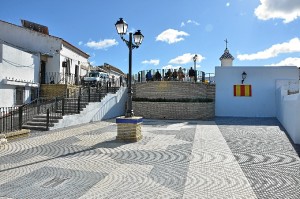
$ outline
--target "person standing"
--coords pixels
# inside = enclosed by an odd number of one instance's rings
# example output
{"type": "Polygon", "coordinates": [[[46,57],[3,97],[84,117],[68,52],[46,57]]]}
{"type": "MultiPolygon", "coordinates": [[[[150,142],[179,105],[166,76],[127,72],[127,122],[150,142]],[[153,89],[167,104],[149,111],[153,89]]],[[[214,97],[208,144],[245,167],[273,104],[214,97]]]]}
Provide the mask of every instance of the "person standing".
{"type": "Polygon", "coordinates": [[[172,75],[173,80],[176,81],[177,79],[178,74],[175,68],[172,75]]]}
{"type": "Polygon", "coordinates": [[[180,67],[178,71],[178,77],[179,81],[183,81],[184,75],[184,74],[181,67],[180,67]]]}
{"type": "Polygon", "coordinates": [[[194,81],[195,76],[195,72],[193,68],[191,67],[189,71],[189,75],[190,81],[194,81]]]}

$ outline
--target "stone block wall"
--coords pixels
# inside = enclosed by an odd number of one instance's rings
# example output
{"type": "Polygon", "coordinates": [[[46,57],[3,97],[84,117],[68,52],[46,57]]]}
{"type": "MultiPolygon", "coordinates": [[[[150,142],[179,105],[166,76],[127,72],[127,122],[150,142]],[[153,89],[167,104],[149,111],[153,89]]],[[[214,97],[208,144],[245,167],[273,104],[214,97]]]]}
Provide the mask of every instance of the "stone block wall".
{"type": "Polygon", "coordinates": [[[174,81],[149,81],[151,82],[135,83],[133,86],[133,97],[136,98],[148,98],[155,99],[159,98],[172,99],[186,98],[188,99],[203,98],[207,98],[214,99],[215,97],[215,86],[213,85],[208,85],[201,83],[186,82],[174,81]]]}
{"type": "Polygon", "coordinates": [[[133,101],[133,107],[134,113],[136,116],[140,116],[145,118],[156,119],[195,119],[208,120],[213,119],[215,115],[214,102],[204,103],[192,103],[170,102],[141,102],[133,101]]]}
{"type": "Polygon", "coordinates": [[[49,98],[53,98],[59,96],[61,96],[66,93],[67,87],[67,85],[63,84],[42,84],[40,87],[40,96],[42,97],[49,98]]]}
{"type": "Polygon", "coordinates": [[[73,95],[79,92],[79,86],[62,84],[42,84],[40,88],[40,96],[46,98],[53,99],[51,98],[62,96],[75,96],[73,95]]]}
{"type": "Polygon", "coordinates": [[[145,98],[156,99],[160,98],[171,99],[187,99],[204,98],[213,99],[213,102],[194,103],[186,102],[151,102],[133,101],[133,108],[135,116],[140,116],[145,118],[154,119],[197,119],[206,120],[213,119],[215,115],[215,86],[199,83],[190,82],[170,81],[151,81],[149,82],[137,83],[133,85],[133,98],[145,98]]]}

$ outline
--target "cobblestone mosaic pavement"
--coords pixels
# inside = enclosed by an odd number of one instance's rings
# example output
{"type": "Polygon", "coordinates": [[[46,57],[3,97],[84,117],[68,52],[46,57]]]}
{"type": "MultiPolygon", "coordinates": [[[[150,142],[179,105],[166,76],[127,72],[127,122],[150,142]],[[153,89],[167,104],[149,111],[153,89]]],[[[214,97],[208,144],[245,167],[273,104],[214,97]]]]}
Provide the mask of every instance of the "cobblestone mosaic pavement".
{"type": "Polygon", "coordinates": [[[142,129],[144,139],[135,143],[129,143],[116,141],[116,124],[110,121],[93,123],[45,132],[33,132],[27,137],[14,140],[0,148],[0,198],[123,198],[269,198],[300,198],[300,160],[298,155],[277,120],[273,118],[256,119],[252,118],[216,118],[216,121],[179,121],[145,120],[142,129]]]}

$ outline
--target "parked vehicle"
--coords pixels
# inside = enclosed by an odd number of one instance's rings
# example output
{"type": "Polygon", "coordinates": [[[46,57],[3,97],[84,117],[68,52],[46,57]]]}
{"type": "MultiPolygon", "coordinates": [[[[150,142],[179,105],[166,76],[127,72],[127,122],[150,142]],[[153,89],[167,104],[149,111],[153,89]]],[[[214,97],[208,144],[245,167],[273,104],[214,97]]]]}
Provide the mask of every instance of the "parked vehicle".
{"type": "Polygon", "coordinates": [[[86,86],[93,86],[97,87],[102,86],[104,82],[108,80],[109,78],[108,74],[104,72],[95,71],[91,71],[89,72],[88,72],[87,76],[83,77],[82,84],[86,86]]]}

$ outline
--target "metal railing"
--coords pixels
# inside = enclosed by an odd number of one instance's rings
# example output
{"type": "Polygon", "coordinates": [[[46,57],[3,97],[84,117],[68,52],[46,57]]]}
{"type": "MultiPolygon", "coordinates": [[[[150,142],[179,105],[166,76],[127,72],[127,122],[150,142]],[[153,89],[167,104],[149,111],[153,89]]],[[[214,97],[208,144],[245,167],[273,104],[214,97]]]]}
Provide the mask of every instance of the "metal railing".
{"type": "Polygon", "coordinates": [[[51,100],[39,98],[33,101],[29,104],[27,104],[17,107],[1,107],[0,110],[0,133],[4,133],[16,131],[22,129],[22,125],[32,120],[35,116],[39,115],[43,115],[47,116],[48,113],[48,118],[46,119],[50,122],[46,125],[49,126],[51,122],[51,119],[57,117],[61,116],[61,113],[57,112],[58,109],[61,108],[62,103],[60,101],[62,100],[55,99],[51,100]]]}
{"type": "Polygon", "coordinates": [[[133,75],[132,79],[136,82],[158,81],[185,81],[187,82],[191,81],[195,81],[194,77],[196,77],[196,82],[209,83],[213,83],[214,81],[214,77],[210,75],[214,73],[206,73],[203,71],[198,70],[194,71],[196,76],[190,78],[189,73],[190,68],[185,68],[177,69],[173,68],[171,69],[155,69],[139,71],[137,74],[133,75]]]}
{"type": "Polygon", "coordinates": [[[16,129],[19,129],[19,107],[0,107],[0,133],[4,133],[8,132],[13,131],[16,129]]]}
{"type": "Polygon", "coordinates": [[[107,84],[99,88],[95,87],[85,87],[80,89],[79,92],[74,92],[71,96],[63,97],[57,97],[53,99],[46,99],[40,98],[33,101],[30,104],[26,104],[18,107],[0,107],[0,133],[5,133],[20,130],[22,129],[22,125],[30,121],[37,116],[42,116],[47,118],[46,123],[47,129],[58,119],[65,115],[79,113],[90,102],[100,102],[104,98],[107,93],[116,93],[119,87],[109,87],[107,84]]]}
{"type": "Polygon", "coordinates": [[[81,77],[79,76],[75,76],[75,74],[69,73],[52,72],[48,72],[46,73],[45,74],[45,78],[43,83],[46,84],[63,84],[76,85],[80,85],[81,83],[81,77]]]}

